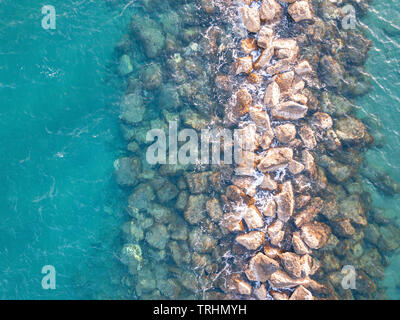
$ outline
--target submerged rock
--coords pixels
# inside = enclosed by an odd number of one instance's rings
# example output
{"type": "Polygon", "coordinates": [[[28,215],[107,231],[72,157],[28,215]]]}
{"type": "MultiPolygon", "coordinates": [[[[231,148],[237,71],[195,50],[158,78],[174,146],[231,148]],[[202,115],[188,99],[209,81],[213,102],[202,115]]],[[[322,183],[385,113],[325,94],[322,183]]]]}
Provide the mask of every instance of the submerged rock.
{"type": "Polygon", "coordinates": [[[141,171],[141,163],[139,158],[132,158],[124,157],[118,159],[114,161],[114,172],[116,179],[117,183],[123,186],[135,186],[138,182],[138,177],[141,171]]]}
{"type": "Polygon", "coordinates": [[[135,124],[143,120],[145,112],[145,107],[143,99],[139,93],[130,93],[132,94],[125,95],[122,99],[120,105],[121,110],[120,119],[126,122],[130,123],[135,124]]]}

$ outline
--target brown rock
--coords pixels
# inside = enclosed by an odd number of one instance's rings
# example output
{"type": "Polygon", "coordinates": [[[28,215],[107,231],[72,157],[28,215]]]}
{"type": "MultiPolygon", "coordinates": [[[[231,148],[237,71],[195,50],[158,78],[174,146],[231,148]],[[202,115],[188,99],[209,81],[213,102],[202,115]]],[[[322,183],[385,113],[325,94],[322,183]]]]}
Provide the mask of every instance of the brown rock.
{"type": "Polygon", "coordinates": [[[267,232],[268,236],[270,239],[270,243],[275,246],[280,246],[281,243],[284,237],[284,231],[282,230],[284,225],[282,221],[281,220],[277,220],[267,227],[267,232]]]}
{"type": "Polygon", "coordinates": [[[264,210],[262,211],[264,216],[271,218],[275,218],[276,214],[276,202],[273,200],[269,200],[267,204],[265,206],[264,210]]]}
{"type": "Polygon", "coordinates": [[[267,151],[265,155],[260,161],[258,168],[261,172],[274,171],[278,169],[286,167],[289,161],[291,161],[293,157],[293,150],[289,148],[283,147],[281,148],[272,148],[267,151]]]}
{"type": "Polygon", "coordinates": [[[262,26],[259,32],[258,39],[257,43],[259,47],[266,48],[270,47],[272,43],[272,39],[274,34],[273,29],[269,28],[269,27],[265,25],[263,26],[262,26]]]}
{"type": "Polygon", "coordinates": [[[320,213],[323,208],[324,203],[322,199],[318,197],[317,197],[312,200],[312,201],[310,205],[295,216],[294,221],[296,226],[300,228],[303,225],[311,221],[320,213]]]}
{"type": "Polygon", "coordinates": [[[279,85],[281,92],[283,92],[287,91],[291,88],[294,78],[294,73],[293,71],[289,71],[287,72],[281,73],[276,76],[275,80],[278,85],[279,85]]]}
{"type": "Polygon", "coordinates": [[[307,60],[303,60],[299,62],[295,68],[295,73],[300,76],[308,74],[315,72],[314,71],[312,67],[308,61],[307,60]]]}
{"type": "Polygon", "coordinates": [[[310,177],[313,179],[315,179],[317,174],[317,170],[314,158],[312,154],[307,150],[303,150],[302,153],[302,163],[303,161],[305,171],[309,173],[310,177]]]}
{"type": "Polygon", "coordinates": [[[304,170],[305,166],[301,163],[295,160],[291,160],[289,163],[288,168],[291,174],[296,175],[300,173],[304,170]]]}
{"type": "Polygon", "coordinates": [[[268,173],[265,173],[265,174],[262,181],[260,185],[259,184],[260,189],[271,191],[276,190],[278,186],[277,182],[272,179],[268,173]]]}
{"type": "Polygon", "coordinates": [[[262,228],[264,225],[263,217],[262,216],[258,209],[253,205],[250,205],[246,210],[244,217],[246,224],[249,229],[253,229],[262,228]]]}
{"type": "Polygon", "coordinates": [[[308,107],[297,103],[292,101],[286,101],[288,102],[284,102],[273,108],[271,112],[273,117],[277,119],[286,120],[297,120],[303,118],[306,114],[308,110],[308,107]]]}
{"type": "Polygon", "coordinates": [[[255,178],[246,176],[235,176],[234,178],[233,176],[232,182],[235,186],[239,187],[245,194],[251,197],[253,197],[256,193],[256,189],[255,178]]]}
{"type": "Polygon", "coordinates": [[[294,210],[294,200],[293,189],[292,185],[290,181],[285,182],[279,186],[279,192],[274,198],[277,205],[277,218],[283,222],[287,222],[293,214],[294,210]]]}
{"type": "Polygon", "coordinates": [[[237,92],[236,97],[237,101],[236,102],[235,115],[239,117],[240,117],[248,113],[248,112],[253,100],[251,96],[246,89],[242,89],[237,92]]]}
{"type": "Polygon", "coordinates": [[[329,114],[322,112],[317,112],[315,113],[314,113],[311,119],[311,124],[314,128],[322,130],[328,130],[332,128],[333,124],[333,122],[331,117],[329,114]]]}
{"type": "Polygon", "coordinates": [[[333,231],[336,235],[338,235],[342,237],[349,237],[353,236],[356,232],[356,231],[352,225],[350,219],[342,219],[338,220],[331,220],[333,231]]]}
{"type": "Polygon", "coordinates": [[[296,209],[300,209],[304,207],[311,199],[311,196],[309,195],[299,195],[299,196],[295,198],[295,207],[296,209]]]}
{"type": "Polygon", "coordinates": [[[262,130],[270,131],[272,130],[269,117],[265,109],[260,105],[255,105],[250,108],[249,113],[250,116],[255,123],[258,131],[264,131],[262,130]]]}
{"type": "Polygon", "coordinates": [[[253,292],[255,296],[258,300],[266,300],[267,298],[267,291],[263,283],[259,288],[255,288],[253,291],[253,292]]]}
{"type": "Polygon", "coordinates": [[[302,255],[311,253],[311,251],[301,238],[299,233],[298,232],[294,232],[292,236],[292,242],[294,250],[296,253],[302,255]]]}
{"type": "Polygon", "coordinates": [[[223,219],[220,224],[222,228],[226,228],[228,231],[233,233],[237,232],[241,232],[245,230],[242,220],[242,218],[240,214],[236,213],[227,213],[223,218],[223,219]]]}
{"type": "Polygon", "coordinates": [[[237,290],[239,294],[246,295],[251,295],[252,291],[252,288],[250,284],[242,279],[239,278],[239,277],[234,280],[236,287],[237,290]]]}
{"type": "Polygon", "coordinates": [[[312,293],[301,285],[298,287],[297,287],[290,297],[289,301],[290,300],[314,300],[312,293]]]}
{"type": "Polygon", "coordinates": [[[220,204],[217,198],[213,198],[206,201],[206,210],[212,221],[218,221],[222,218],[223,214],[220,204]]]}
{"type": "Polygon", "coordinates": [[[313,149],[316,147],[317,143],[314,133],[311,128],[307,125],[303,125],[299,130],[299,135],[301,138],[304,144],[307,149],[313,149]]]}
{"type": "Polygon", "coordinates": [[[279,269],[279,263],[263,254],[259,252],[255,256],[251,258],[247,267],[245,271],[247,278],[251,281],[256,281],[263,282],[267,281],[272,273],[279,269]]]}
{"type": "Polygon", "coordinates": [[[269,22],[273,22],[277,21],[280,17],[282,10],[281,6],[274,0],[262,0],[261,6],[260,9],[260,18],[264,21],[269,22]]]}
{"type": "Polygon", "coordinates": [[[300,0],[302,1],[297,1],[290,5],[288,9],[288,12],[292,18],[295,22],[298,22],[306,20],[312,20],[314,16],[311,5],[311,1],[306,1],[300,0]]]}
{"type": "Polygon", "coordinates": [[[252,8],[245,6],[246,7],[241,7],[239,8],[239,12],[241,13],[244,24],[248,31],[253,33],[257,33],[259,30],[261,25],[260,16],[258,9],[254,7],[252,8]]]}
{"type": "Polygon", "coordinates": [[[275,132],[277,140],[282,143],[287,143],[294,139],[296,135],[296,129],[295,125],[289,123],[287,124],[279,125],[275,127],[275,132]]]}
{"type": "Polygon", "coordinates": [[[315,249],[319,249],[325,245],[331,232],[330,227],[325,224],[318,222],[312,222],[306,224],[302,226],[301,231],[301,238],[310,248],[315,249]]]}
{"type": "Polygon", "coordinates": [[[259,231],[251,231],[251,232],[237,236],[235,240],[236,240],[236,242],[240,244],[249,250],[255,250],[259,248],[263,243],[265,238],[265,234],[263,232],[259,231]]]}
{"type": "Polygon", "coordinates": [[[251,55],[247,56],[238,58],[236,61],[236,75],[240,74],[241,73],[245,73],[249,74],[251,73],[253,69],[253,65],[252,61],[253,59],[251,55]]]}
{"type": "Polygon", "coordinates": [[[248,54],[255,50],[257,50],[257,43],[255,39],[253,38],[247,38],[242,40],[241,41],[241,47],[242,51],[246,54],[248,54]]]}
{"type": "Polygon", "coordinates": [[[280,101],[280,90],[279,86],[276,82],[272,82],[267,87],[264,99],[264,104],[271,108],[272,108],[278,105],[280,101]]]}
{"type": "Polygon", "coordinates": [[[261,54],[255,62],[253,66],[255,70],[263,69],[270,61],[274,53],[274,52],[273,48],[265,48],[261,53],[261,54]]]}

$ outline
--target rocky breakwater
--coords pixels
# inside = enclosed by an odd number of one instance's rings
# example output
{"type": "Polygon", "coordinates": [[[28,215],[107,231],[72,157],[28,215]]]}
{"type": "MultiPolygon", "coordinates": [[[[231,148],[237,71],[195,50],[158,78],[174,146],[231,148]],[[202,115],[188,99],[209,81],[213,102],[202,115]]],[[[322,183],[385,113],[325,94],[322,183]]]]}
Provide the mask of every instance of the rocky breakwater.
{"type": "MultiPolygon", "coordinates": [[[[230,101],[225,106],[225,126],[244,129],[244,137],[255,147],[243,151],[244,162],[236,166],[231,182],[221,197],[226,211],[221,224],[234,235],[229,270],[224,276],[225,285],[219,287],[228,298],[263,299],[349,299],[384,298],[384,288],[378,285],[383,276],[387,258],[400,244],[399,229],[383,219],[382,212],[372,207],[369,194],[364,190],[360,171],[363,151],[375,143],[364,122],[357,117],[352,99],[369,91],[368,77],[363,66],[371,43],[359,29],[344,30],[341,25],[345,15],[339,6],[352,3],[359,13],[365,13],[366,1],[357,1],[247,0],[233,5],[238,17],[232,21],[239,30],[236,35],[244,35],[236,42],[240,48],[231,55],[236,58],[230,74],[234,82],[234,92],[230,101]],[[355,287],[343,286],[345,273],[341,273],[345,265],[353,270],[355,287]]],[[[362,173],[372,179],[377,178],[383,189],[395,193],[397,183],[378,174],[366,173],[368,166],[362,173]]]]}

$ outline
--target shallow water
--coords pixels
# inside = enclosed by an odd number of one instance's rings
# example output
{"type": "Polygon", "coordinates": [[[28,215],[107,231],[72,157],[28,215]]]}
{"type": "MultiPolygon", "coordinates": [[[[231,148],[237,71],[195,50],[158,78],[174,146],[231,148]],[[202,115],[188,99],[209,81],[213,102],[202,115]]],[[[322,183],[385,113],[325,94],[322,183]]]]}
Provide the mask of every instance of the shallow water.
{"type": "MultiPolygon", "coordinates": [[[[123,154],[125,146],[119,130],[117,103],[124,90],[112,67],[114,46],[126,32],[129,14],[120,15],[125,2],[114,1],[115,6],[108,6],[105,1],[51,1],[57,11],[57,29],[53,31],[43,30],[40,24],[42,18],[40,1],[22,0],[18,1],[4,0],[0,2],[0,97],[0,155],[0,219],[0,299],[62,299],[133,298],[132,294],[121,285],[121,278],[128,273],[117,258],[123,243],[120,238],[122,223],[127,219],[122,207],[126,207],[127,194],[116,185],[113,176],[113,161],[123,154]],[[57,289],[52,292],[41,288],[41,270],[44,265],[53,265],[57,272],[57,289]]],[[[368,37],[374,41],[366,66],[374,79],[372,92],[357,100],[360,116],[377,118],[381,121],[386,143],[382,149],[368,150],[367,160],[389,171],[394,178],[400,181],[399,159],[400,155],[399,71],[400,5],[396,0],[375,2],[367,16],[361,20],[368,28],[368,37]]],[[[400,255],[393,255],[384,281],[390,298],[400,299],[399,283],[400,255]]],[[[393,209],[385,211],[400,224],[399,195],[387,198],[369,184],[375,206],[393,209]]],[[[143,57],[139,55],[134,64],[143,64],[143,57]]]]}
{"type": "MultiPolygon", "coordinates": [[[[367,28],[368,38],[372,40],[374,45],[370,51],[366,66],[367,70],[372,76],[373,89],[369,94],[357,100],[357,104],[361,109],[359,114],[364,116],[378,119],[381,123],[382,131],[385,137],[386,142],[383,148],[369,150],[366,157],[369,163],[376,165],[386,170],[395,180],[400,181],[400,104],[400,3],[396,0],[374,1],[367,16],[361,20],[367,28]]],[[[393,197],[385,196],[369,184],[374,205],[386,209],[385,214],[395,220],[396,224],[400,226],[400,198],[399,194],[393,197]]],[[[388,287],[387,293],[391,299],[400,299],[400,273],[400,253],[391,256],[391,264],[386,270],[386,276],[383,283],[388,287]]]]}

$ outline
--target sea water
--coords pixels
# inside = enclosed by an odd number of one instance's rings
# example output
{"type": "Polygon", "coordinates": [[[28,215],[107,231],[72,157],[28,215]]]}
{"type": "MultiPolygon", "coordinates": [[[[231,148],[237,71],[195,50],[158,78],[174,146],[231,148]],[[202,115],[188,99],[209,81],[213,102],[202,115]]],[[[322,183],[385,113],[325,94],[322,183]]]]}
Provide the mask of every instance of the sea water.
{"type": "MultiPolygon", "coordinates": [[[[127,272],[117,258],[121,247],[121,226],[126,218],[122,208],[126,205],[127,194],[116,185],[113,176],[113,161],[123,154],[124,143],[119,130],[118,101],[123,92],[123,87],[112,67],[114,46],[126,32],[131,8],[123,10],[128,1],[70,1],[52,0],[48,3],[29,0],[1,0],[0,5],[0,238],[0,299],[67,299],[132,298],[133,294],[120,283],[127,272]],[[44,30],[41,24],[43,16],[41,9],[44,4],[52,4],[57,11],[56,30],[44,30]],[[43,290],[41,269],[47,265],[55,266],[57,283],[55,290],[43,290]]],[[[368,161],[388,171],[394,179],[400,180],[400,123],[400,71],[399,67],[400,23],[400,4],[397,0],[379,1],[375,0],[367,16],[360,21],[367,29],[368,36],[374,43],[367,62],[367,69],[372,75],[372,92],[356,100],[361,116],[374,118],[380,124],[387,143],[383,148],[368,150],[367,156],[368,161]]],[[[394,254],[384,280],[389,298],[400,299],[399,283],[400,255],[394,254]]],[[[381,207],[400,224],[399,196],[389,197],[383,195],[370,184],[374,205],[381,207]]]]}

